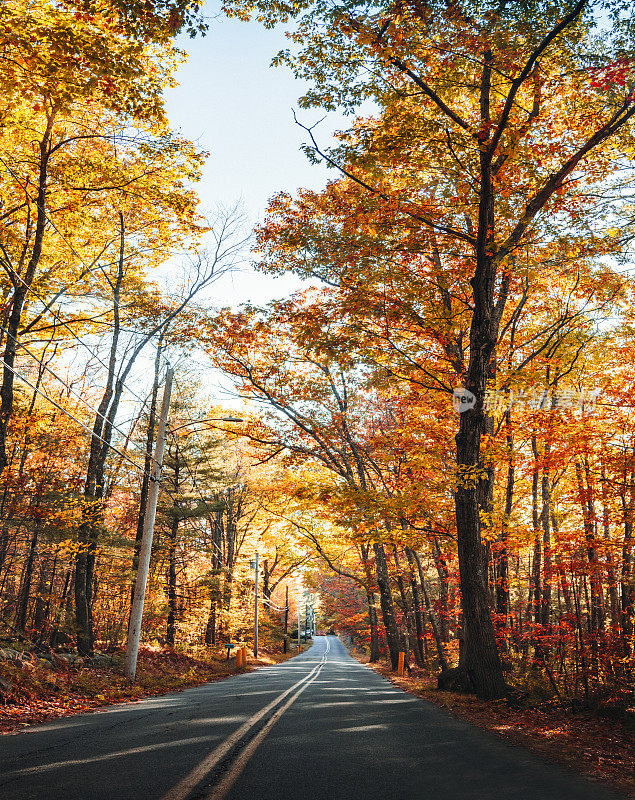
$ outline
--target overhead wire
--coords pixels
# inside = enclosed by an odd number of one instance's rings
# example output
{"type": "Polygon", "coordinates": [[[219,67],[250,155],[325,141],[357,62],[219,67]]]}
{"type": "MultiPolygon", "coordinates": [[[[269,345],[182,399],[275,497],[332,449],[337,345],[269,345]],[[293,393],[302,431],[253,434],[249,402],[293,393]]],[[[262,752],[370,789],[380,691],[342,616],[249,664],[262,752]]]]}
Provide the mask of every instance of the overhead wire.
{"type": "MultiPolygon", "coordinates": [[[[0,359],[0,365],[8,368],[17,378],[25,383],[37,393],[64,414],[75,422],[84,430],[90,434],[91,438],[95,438],[107,445],[107,447],[133,466],[144,476],[152,480],[153,476],[121,450],[96,433],[52,398],[47,395],[15,369],[4,362],[4,360],[0,359]]],[[[163,491],[165,491],[176,504],[179,499],[167,487],[163,481],[161,481],[163,491]]],[[[201,501],[206,502],[201,495],[201,501]]],[[[224,555],[216,546],[222,556],[224,555]]],[[[221,568],[226,572],[226,568],[221,568]]],[[[156,459],[153,459],[157,464],[156,459]]]]}
{"type": "MultiPolygon", "coordinates": [[[[43,392],[13,367],[0,358],[0,363],[14,375],[91,435],[132,465],[144,476],[152,479],[152,476],[125,453],[96,433],[58,403],[43,392]]],[[[0,156],[0,161],[47,221],[78,259],[90,275],[95,276],[97,270],[102,270],[99,266],[90,266],[59,229],[37,200],[31,196],[19,178],[7,163],[0,156]]],[[[105,368],[110,368],[85,341],[79,337],[68,323],[60,317],[41,295],[19,275],[14,272],[14,276],[26,287],[27,293],[31,293],[42,303],[44,311],[51,314],[90,354],[98,362],[105,368]]],[[[13,336],[4,326],[0,325],[1,329],[9,336],[37,362],[58,380],[71,393],[94,413],[105,421],[108,421],[106,417],[93,407],[78,394],[46,364],[13,336]]],[[[134,397],[142,403],[142,408],[147,405],[147,399],[142,398],[127,385],[123,387],[134,397]]],[[[202,502],[207,503],[200,492],[190,468],[186,465],[191,479],[202,502]]],[[[135,446],[139,453],[158,463],[152,454],[135,446]]],[[[179,501],[164,483],[162,489],[175,501],[179,501]]],[[[127,436],[116,424],[110,423],[115,430],[127,436]]],[[[221,556],[224,555],[216,543],[212,542],[221,556]]]]}
{"type": "Polygon", "coordinates": [[[75,422],[92,436],[108,446],[108,448],[112,450],[134,466],[144,476],[151,477],[147,472],[124,452],[120,450],[95,432],[53,399],[40,390],[38,387],[26,378],[14,368],[9,365],[2,359],[0,359],[0,364],[11,371],[17,378],[25,383],[38,394],[75,422]]]}
{"type": "MultiPolygon", "coordinates": [[[[0,329],[13,339],[16,345],[20,347],[49,373],[65,387],[67,391],[75,397],[92,412],[109,424],[115,430],[125,437],[129,435],[113,422],[110,422],[106,416],[96,409],[89,403],[52,369],[33,353],[1,324],[0,329]]],[[[133,446],[140,455],[147,457],[156,462],[153,455],[133,444],[133,446]]],[[[147,405],[148,399],[142,401],[144,406],[147,405]]],[[[7,366],[4,360],[2,363],[7,366]]]]}
{"type": "MultiPolygon", "coordinates": [[[[90,267],[81,255],[65,237],[59,230],[46,212],[40,205],[35,198],[32,197],[11,168],[7,164],[0,156],[0,161],[22,189],[43,215],[45,219],[58,234],[90,274],[94,274],[95,269],[102,269],[99,267],[90,267]]],[[[108,365],[75,333],[68,323],[61,318],[49,305],[49,303],[36,292],[32,285],[27,284],[20,275],[14,272],[14,277],[20,281],[26,288],[27,292],[33,294],[43,305],[45,312],[52,314],[91,355],[95,359],[104,367],[108,370],[108,365]]],[[[125,389],[134,397],[145,405],[147,401],[142,398],[128,386],[126,384],[125,389]]]]}
{"type": "MultiPolygon", "coordinates": [[[[51,313],[56,320],[69,331],[72,337],[79,342],[81,346],[85,348],[95,360],[99,362],[105,369],[109,368],[107,363],[80,337],[75,332],[69,324],[58,314],[51,308],[48,308],[47,302],[36,291],[31,288],[31,293],[43,304],[45,309],[47,309],[47,313],[51,313]]],[[[132,389],[128,385],[124,384],[125,389],[136,399],[145,404],[147,401],[141,397],[132,389]]],[[[20,276],[16,276],[23,284],[29,288],[25,281],[20,276]]]]}
{"type": "MultiPolygon", "coordinates": [[[[0,156],[0,161],[18,184],[25,194],[42,214],[44,218],[85,268],[90,275],[96,276],[96,271],[101,271],[103,274],[103,269],[98,263],[94,266],[90,266],[83,257],[59,229],[46,211],[39,203],[37,199],[32,196],[16,174],[6,162],[0,156]]],[[[33,291],[31,287],[27,286],[27,291],[33,291]]],[[[19,277],[16,272],[15,276],[19,277]]]]}

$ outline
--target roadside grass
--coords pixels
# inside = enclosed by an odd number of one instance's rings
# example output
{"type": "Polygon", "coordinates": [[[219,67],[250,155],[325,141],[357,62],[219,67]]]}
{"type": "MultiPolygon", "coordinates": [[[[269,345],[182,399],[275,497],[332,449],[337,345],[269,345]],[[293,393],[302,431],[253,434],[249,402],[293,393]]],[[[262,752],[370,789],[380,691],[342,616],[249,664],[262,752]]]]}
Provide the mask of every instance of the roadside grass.
{"type": "MultiPolygon", "coordinates": [[[[27,654],[19,661],[0,661],[0,733],[10,733],[29,725],[97,709],[104,706],[182,690],[205,683],[221,680],[241,672],[246,672],[280,663],[297,654],[297,648],[286,654],[280,653],[280,647],[260,647],[259,657],[254,660],[252,651],[248,650],[247,667],[236,670],[235,655],[227,659],[225,649],[221,652],[198,647],[191,655],[166,648],[144,647],[140,649],[135,683],[131,683],[122,673],[123,651],[117,651],[111,655],[109,664],[95,664],[84,660],[68,663],[56,658],[53,666],[47,666],[34,656],[27,654]]],[[[100,662],[109,661],[101,657],[100,662]]]]}
{"type": "Polygon", "coordinates": [[[573,712],[547,703],[529,708],[515,708],[505,701],[482,701],[471,695],[437,690],[437,675],[414,667],[402,678],[392,672],[387,661],[368,664],[368,655],[351,651],[352,656],[368,666],[400,688],[446,709],[450,712],[513,743],[522,745],[542,756],[587,777],[604,783],[628,797],[635,798],[635,728],[632,722],[608,719],[586,711],[573,712]]]}

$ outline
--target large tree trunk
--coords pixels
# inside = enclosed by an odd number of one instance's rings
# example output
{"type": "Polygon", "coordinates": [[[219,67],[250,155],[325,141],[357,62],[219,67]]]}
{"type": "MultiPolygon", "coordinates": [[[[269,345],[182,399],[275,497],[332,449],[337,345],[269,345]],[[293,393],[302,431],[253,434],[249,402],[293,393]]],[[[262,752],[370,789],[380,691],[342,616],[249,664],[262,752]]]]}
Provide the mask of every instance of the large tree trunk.
{"type": "Polygon", "coordinates": [[[375,568],[380,597],[380,603],[390,657],[393,671],[397,668],[400,649],[400,637],[395,617],[394,606],[384,548],[381,543],[376,542],[372,545],[375,556],[375,568]]]}
{"type": "MultiPolygon", "coordinates": [[[[83,655],[91,655],[94,647],[92,608],[93,576],[100,524],[102,520],[106,461],[109,451],[109,442],[113,427],[106,424],[112,413],[112,405],[120,328],[119,302],[124,273],[124,228],[123,217],[120,213],[120,244],[117,277],[113,287],[113,330],[105,388],[95,416],[87,471],[84,488],[85,504],[82,523],[79,528],[75,575],[75,588],[77,643],[78,652],[83,655]]],[[[118,389],[119,396],[123,388],[119,384],[118,389]]]]}
{"type": "MultiPolygon", "coordinates": [[[[505,696],[507,692],[491,616],[481,532],[479,493],[476,483],[483,479],[468,476],[468,472],[484,468],[479,464],[481,428],[478,412],[468,411],[461,415],[460,431],[457,437],[457,451],[459,468],[464,467],[464,475],[459,481],[455,496],[457,527],[457,544],[461,591],[461,605],[463,613],[463,627],[465,651],[465,669],[477,695],[484,698],[496,698],[505,696]]],[[[485,369],[483,365],[483,381],[480,395],[484,395],[484,381],[485,369]]]]}
{"type": "MultiPolygon", "coordinates": [[[[486,428],[484,405],[487,380],[493,367],[500,319],[504,306],[509,277],[504,278],[498,302],[494,304],[494,293],[497,271],[493,256],[495,252],[491,154],[481,150],[481,181],[475,274],[471,281],[474,304],[470,333],[470,352],[465,387],[475,398],[474,406],[460,414],[459,431],[456,437],[458,476],[455,498],[458,554],[465,653],[465,668],[477,695],[484,698],[505,697],[507,691],[491,616],[484,551],[481,538],[481,511],[487,512],[494,478],[493,469],[484,462],[481,451],[481,440],[486,428]]],[[[484,69],[484,102],[489,109],[489,68],[486,57],[484,69]]]]}

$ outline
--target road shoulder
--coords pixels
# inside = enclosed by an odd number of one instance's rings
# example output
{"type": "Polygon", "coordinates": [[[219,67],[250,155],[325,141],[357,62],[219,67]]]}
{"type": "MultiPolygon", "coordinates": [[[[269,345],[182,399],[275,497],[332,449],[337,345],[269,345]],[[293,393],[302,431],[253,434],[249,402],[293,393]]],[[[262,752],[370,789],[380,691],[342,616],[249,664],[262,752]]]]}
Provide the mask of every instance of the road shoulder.
{"type": "Polygon", "coordinates": [[[386,661],[369,665],[367,656],[351,652],[355,659],[403,690],[445,709],[456,716],[496,735],[505,741],[521,745],[552,762],[599,782],[631,798],[635,798],[635,781],[633,777],[634,748],[633,731],[621,722],[603,719],[590,714],[574,714],[552,709],[513,709],[505,702],[486,702],[469,695],[436,690],[435,676],[428,673],[399,677],[392,673],[386,661]]]}

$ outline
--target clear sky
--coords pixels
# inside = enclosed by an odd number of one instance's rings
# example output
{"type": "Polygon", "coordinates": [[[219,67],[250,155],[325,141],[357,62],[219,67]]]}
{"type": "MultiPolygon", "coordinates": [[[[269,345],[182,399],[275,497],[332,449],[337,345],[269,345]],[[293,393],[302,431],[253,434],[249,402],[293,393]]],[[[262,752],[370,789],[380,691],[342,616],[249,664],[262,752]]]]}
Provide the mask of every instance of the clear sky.
{"type": "MultiPolygon", "coordinates": [[[[192,39],[183,38],[179,45],[190,54],[188,60],[176,76],[180,86],[167,92],[167,111],[173,127],[211,153],[198,189],[204,211],[220,202],[230,205],[242,198],[251,226],[263,218],[268,199],[281,189],[294,193],[298,187],[321,188],[333,173],[321,166],[312,165],[300,149],[307,135],[295,124],[292,109],[298,109],[297,100],[303,93],[304,85],[294,79],[289,69],[269,67],[273,55],[288,44],[282,30],[267,30],[258,24],[232,21],[220,17],[211,20],[208,35],[192,39]]],[[[288,293],[298,283],[290,279],[275,279],[259,274],[249,273],[236,275],[215,285],[210,294],[222,305],[235,305],[246,300],[259,303],[288,293]]],[[[347,126],[342,117],[332,114],[319,127],[321,141],[329,142],[331,131],[347,126]]],[[[297,111],[304,124],[312,124],[322,116],[316,111],[297,111]]],[[[213,7],[208,6],[207,13],[213,13],[213,7]]]]}
{"type": "MultiPolygon", "coordinates": [[[[293,193],[300,187],[320,189],[335,173],[320,165],[312,165],[300,149],[307,135],[294,121],[292,108],[304,124],[313,124],[323,116],[319,111],[299,111],[297,100],[304,92],[305,84],[295,80],[288,69],[269,67],[274,55],[289,44],[282,30],[267,30],[258,24],[233,21],[220,16],[210,19],[210,29],[205,37],[181,38],[178,45],[190,55],[175,77],[180,84],[166,93],[166,107],[172,127],[210,153],[201,182],[196,186],[204,213],[219,203],[230,205],[241,199],[248,218],[247,231],[263,218],[268,199],[281,189],[293,193]]],[[[246,264],[245,270],[217,281],[206,294],[206,301],[215,307],[236,306],[245,301],[263,304],[276,297],[286,296],[301,284],[292,277],[274,278],[253,271],[246,264]]],[[[242,405],[232,394],[230,381],[208,366],[206,358],[201,357],[200,369],[205,391],[218,402],[238,408],[242,405]]],[[[332,131],[349,126],[342,115],[330,114],[318,128],[320,143],[330,143],[332,131]]],[[[207,14],[215,14],[214,6],[208,2],[207,14]]]]}

